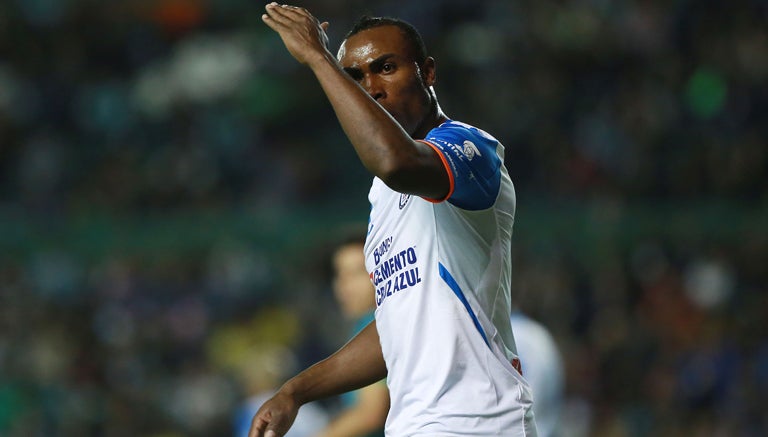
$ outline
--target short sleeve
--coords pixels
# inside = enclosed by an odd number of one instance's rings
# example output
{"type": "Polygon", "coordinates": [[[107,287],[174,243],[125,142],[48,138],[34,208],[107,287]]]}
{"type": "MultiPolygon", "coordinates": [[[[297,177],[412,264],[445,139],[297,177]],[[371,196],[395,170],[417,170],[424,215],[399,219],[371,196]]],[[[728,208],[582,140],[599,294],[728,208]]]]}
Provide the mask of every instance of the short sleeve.
{"type": "Polygon", "coordinates": [[[500,186],[502,160],[497,151],[499,144],[498,140],[486,133],[474,127],[454,121],[449,121],[429,132],[424,141],[441,154],[452,182],[450,192],[445,200],[458,207],[469,210],[480,210],[488,208],[493,205],[497,197],[500,186]]]}

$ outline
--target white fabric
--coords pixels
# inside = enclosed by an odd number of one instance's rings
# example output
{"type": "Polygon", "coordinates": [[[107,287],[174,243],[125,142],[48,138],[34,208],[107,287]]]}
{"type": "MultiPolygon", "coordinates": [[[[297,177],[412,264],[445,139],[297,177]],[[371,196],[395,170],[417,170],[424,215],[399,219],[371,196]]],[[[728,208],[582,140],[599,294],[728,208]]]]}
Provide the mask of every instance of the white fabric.
{"type": "MultiPolygon", "coordinates": [[[[516,358],[515,343],[510,323],[510,244],[515,206],[514,188],[505,168],[501,164],[490,208],[478,210],[461,209],[448,200],[437,204],[415,196],[396,193],[375,177],[369,195],[372,208],[365,250],[367,267],[377,291],[376,322],[389,375],[387,381],[391,396],[391,405],[385,433],[393,437],[422,435],[437,436],[536,436],[530,387],[509,362],[516,358]]],[[[468,149],[456,143],[457,123],[449,122],[451,138],[434,147],[446,156],[451,172],[471,170],[482,160],[503,161],[503,146],[483,132],[460,124],[458,129],[472,144],[471,156],[462,154],[468,149]],[[481,142],[492,144],[494,149],[482,148],[481,142]]],[[[426,137],[434,146],[442,136],[438,127],[426,137]]],[[[457,180],[473,181],[474,174],[454,175],[457,180]]]]}

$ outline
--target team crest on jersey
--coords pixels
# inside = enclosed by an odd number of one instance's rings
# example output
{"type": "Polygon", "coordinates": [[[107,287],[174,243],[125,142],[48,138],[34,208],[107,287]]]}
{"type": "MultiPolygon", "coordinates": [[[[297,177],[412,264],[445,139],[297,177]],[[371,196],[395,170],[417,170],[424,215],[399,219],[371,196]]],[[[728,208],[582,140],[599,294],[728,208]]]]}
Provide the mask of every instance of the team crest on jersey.
{"type": "Polygon", "coordinates": [[[482,156],[479,151],[476,145],[472,142],[466,139],[463,143],[463,152],[466,157],[471,161],[475,156],[482,156]]]}
{"type": "Polygon", "coordinates": [[[401,210],[405,207],[409,200],[411,196],[410,194],[401,194],[399,202],[399,209],[401,210]]]}

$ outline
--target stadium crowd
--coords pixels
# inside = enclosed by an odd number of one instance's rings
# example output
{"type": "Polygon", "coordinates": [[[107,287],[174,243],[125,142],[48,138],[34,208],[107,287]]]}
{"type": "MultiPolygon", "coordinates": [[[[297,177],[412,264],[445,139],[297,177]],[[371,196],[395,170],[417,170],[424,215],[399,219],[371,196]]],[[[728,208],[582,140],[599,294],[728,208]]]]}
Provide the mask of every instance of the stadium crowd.
{"type": "MultiPolygon", "coordinates": [[[[323,248],[330,225],[366,221],[369,177],[356,159],[310,74],[285,55],[274,34],[261,23],[262,3],[243,0],[126,0],[112,3],[85,0],[9,0],[0,7],[0,436],[231,436],[236,409],[256,390],[270,389],[289,373],[326,355],[346,332],[332,301],[323,248]]],[[[437,86],[449,114],[490,131],[506,145],[508,166],[519,196],[514,246],[513,289],[519,307],[551,329],[565,357],[567,383],[560,429],[562,436],[756,436],[768,433],[764,404],[768,403],[768,197],[768,2],[757,0],[714,1],[604,0],[577,1],[331,0],[305,6],[330,22],[331,45],[337,46],[348,25],[363,13],[400,16],[419,28],[437,61],[437,86]]]]}

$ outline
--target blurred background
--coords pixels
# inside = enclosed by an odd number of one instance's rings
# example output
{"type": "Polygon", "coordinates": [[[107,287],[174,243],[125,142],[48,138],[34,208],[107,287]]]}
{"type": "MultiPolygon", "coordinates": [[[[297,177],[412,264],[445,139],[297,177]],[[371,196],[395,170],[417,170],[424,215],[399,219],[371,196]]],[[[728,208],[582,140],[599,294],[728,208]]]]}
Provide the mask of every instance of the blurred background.
{"type": "MultiPolygon", "coordinates": [[[[264,3],[242,0],[6,0],[0,2],[0,436],[233,436],[239,409],[253,394],[271,390],[287,376],[341,346],[347,331],[329,292],[328,247],[337,229],[367,222],[369,177],[352,151],[311,73],[293,60],[260,18],[264,3]]],[[[508,167],[519,193],[514,245],[513,296],[519,307],[551,330],[565,359],[566,382],[561,425],[561,436],[755,436],[768,434],[768,231],[768,3],[763,0],[399,1],[328,0],[298,3],[331,23],[329,34],[333,52],[354,20],[364,13],[404,17],[419,28],[438,64],[437,94],[448,115],[490,131],[506,145],[508,167]]]]}

